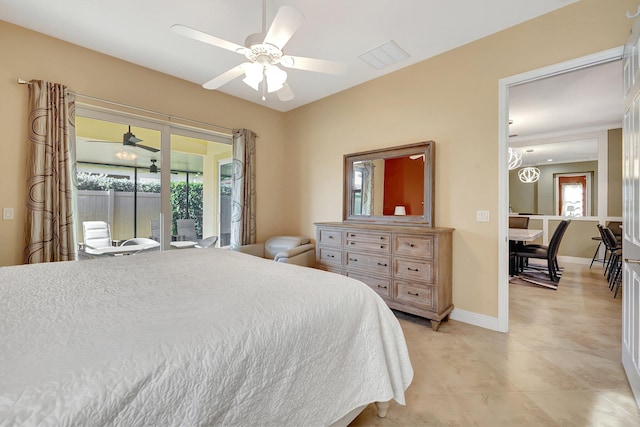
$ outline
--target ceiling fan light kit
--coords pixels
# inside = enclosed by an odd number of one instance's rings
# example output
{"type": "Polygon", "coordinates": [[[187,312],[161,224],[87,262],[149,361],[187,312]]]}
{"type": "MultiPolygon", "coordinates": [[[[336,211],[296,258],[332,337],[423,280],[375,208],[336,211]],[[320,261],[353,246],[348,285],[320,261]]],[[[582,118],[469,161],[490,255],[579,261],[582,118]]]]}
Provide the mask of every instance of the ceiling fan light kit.
{"type": "Polygon", "coordinates": [[[176,24],[169,27],[175,33],[205,43],[241,54],[249,61],[231,69],[204,83],[203,87],[207,89],[217,89],[244,74],[243,82],[255,90],[262,92],[262,100],[266,100],[266,93],[276,93],[280,101],[288,101],[294,98],[293,92],[287,83],[287,72],[277,65],[288,68],[329,73],[343,73],[342,68],[331,61],[285,55],[282,50],[286,44],[303,22],[304,16],[293,7],[285,5],[279,8],[270,28],[266,31],[266,0],[263,0],[262,17],[262,32],[249,35],[245,40],[245,46],[238,45],[184,25],[176,24]]]}
{"type": "Polygon", "coordinates": [[[133,161],[134,160],[138,157],[136,154],[129,151],[120,151],[115,154],[115,156],[121,160],[129,161],[133,161]]]}

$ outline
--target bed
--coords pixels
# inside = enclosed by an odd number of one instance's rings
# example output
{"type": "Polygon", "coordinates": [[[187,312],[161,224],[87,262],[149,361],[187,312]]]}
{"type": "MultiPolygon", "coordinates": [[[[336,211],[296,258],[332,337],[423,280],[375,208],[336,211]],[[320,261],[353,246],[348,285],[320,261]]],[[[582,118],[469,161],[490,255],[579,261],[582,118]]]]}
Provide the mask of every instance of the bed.
{"type": "Polygon", "coordinates": [[[197,425],[326,425],[346,423],[369,403],[393,401],[404,404],[404,393],[412,379],[413,373],[401,327],[391,311],[375,292],[359,281],[319,270],[280,263],[222,249],[186,249],[83,261],[0,268],[0,425],[101,425],[152,426],[197,425]]]}

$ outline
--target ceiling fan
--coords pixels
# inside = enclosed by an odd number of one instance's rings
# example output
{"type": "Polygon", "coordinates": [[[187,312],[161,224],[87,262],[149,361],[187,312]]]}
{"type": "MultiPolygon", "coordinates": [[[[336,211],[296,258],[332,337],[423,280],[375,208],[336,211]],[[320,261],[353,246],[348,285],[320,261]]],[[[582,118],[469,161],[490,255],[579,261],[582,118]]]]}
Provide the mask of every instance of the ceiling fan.
{"type": "MultiPolygon", "coordinates": [[[[147,150],[154,153],[158,152],[161,150],[156,148],[144,145],[138,143],[144,141],[136,137],[131,131],[131,127],[129,124],[127,132],[123,134],[123,138],[122,142],[123,146],[128,146],[135,147],[147,150]]],[[[90,140],[88,141],[95,142],[120,143],[118,141],[91,140],[90,140]]]]}
{"type": "Polygon", "coordinates": [[[281,101],[288,101],[294,99],[294,94],[286,81],[287,73],[279,65],[286,68],[335,74],[339,74],[344,71],[342,65],[331,61],[319,59],[287,55],[283,53],[283,48],[305,19],[302,14],[291,6],[285,5],[279,8],[269,30],[266,29],[266,0],[262,2],[262,32],[249,35],[245,40],[245,47],[237,44],[211,35],[190,27],[179,24],[172,25],[170,29],[177,34],[244,55],[248,61],[237,66],[204,83],[203,87],[207,89],[216,89],[244,74],[243,82],[257,91],[262,90],[262,100],[266,100],[266,93],[275,93],[281,101]]]}

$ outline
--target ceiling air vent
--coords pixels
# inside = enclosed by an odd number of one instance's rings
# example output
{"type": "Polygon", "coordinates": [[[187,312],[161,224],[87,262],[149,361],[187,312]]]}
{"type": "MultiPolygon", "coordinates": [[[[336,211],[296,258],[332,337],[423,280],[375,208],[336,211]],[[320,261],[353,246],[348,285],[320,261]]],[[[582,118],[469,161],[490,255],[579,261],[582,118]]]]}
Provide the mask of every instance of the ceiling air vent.
{"type": "Polygon", "coordinates": [[[360,55],[359,58],[375,69],[380,69],[409,58],[409,54],[393,41],[390,41],[360,55]]]}

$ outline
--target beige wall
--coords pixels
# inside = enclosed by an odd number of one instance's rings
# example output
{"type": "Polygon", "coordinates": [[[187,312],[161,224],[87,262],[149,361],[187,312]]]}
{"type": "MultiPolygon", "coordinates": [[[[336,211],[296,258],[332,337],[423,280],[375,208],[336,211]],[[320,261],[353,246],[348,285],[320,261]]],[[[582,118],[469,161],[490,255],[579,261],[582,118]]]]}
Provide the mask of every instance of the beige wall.
{"type": "Polygon", "coordinates": [[[608,131],[608,181],[607,216],[622,216],[622,129],[614,129],[608,131]]]}
{"type": "Polygon", "coordinates": [[[257,202],[258,206],[257,229],[259,239],[270,233],[288,233],[297,231],[288,227],[296,213],[280,207],[289,206],[287,193],[282,184],[286,178],[284,117],[282,113],[214,91],[208,91],[197,85],[70,44],[0,21],[0,91],[2,98],[0,105],[0,128],[4,131],[0,142],[0,207],[15,207],[15,220],[0,220],[0,265],[21,264],[24,242],[26,137],[26,123],[28,86],[15,84],[17,78],[46,80],[63,83],[77,93],[173,115],[233,128],[244,127],[255,131],[260,137],[257,142],[257,202]]]}
{"type": "Polygon", "coordinates": [[[555,209],[556,188],[555,175],[563,173],[583,173],[591,175],[590,210],[590,216],[596,216],[598,203],[598,161],[590,161],[588,162],[580,162],[559,164],[543,165],[539,165],[540,173],[540,178],[536,184],[537,190],[537,209],[536,213],[543,215],[558,215],[555,209]]]}
{"type": "Polygon", "coordinates": [[[342,220],[342,156],[347,153],[429,140],[436,141],[435,226],[455,227],[453,249],[453,300],[456,308],[497,317],[498,273],[498,79],[623,45],[632,23],[625,16],[625,11],[637,9],[636,1],[618,1],[584,0],[577,3],[420,63],[290,112],[286,117],[287,138],[290,143],[291,175],[298,178],[292,186],[300,207],[296,227],[309,235],[314,236],[314,222],[342,220]],[[490,210],[491,221],[486,223],[475,222],[477,209],[490,210]]]}

